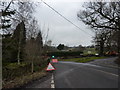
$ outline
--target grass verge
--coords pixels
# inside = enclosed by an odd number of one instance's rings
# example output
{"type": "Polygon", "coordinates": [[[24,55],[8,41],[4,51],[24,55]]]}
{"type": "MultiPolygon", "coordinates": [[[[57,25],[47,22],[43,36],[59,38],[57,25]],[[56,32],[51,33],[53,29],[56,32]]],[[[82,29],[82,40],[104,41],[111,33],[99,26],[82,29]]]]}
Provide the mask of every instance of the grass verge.
{"type": "Polygon", "coordinates": [[[4,82],[3,83],[2,89],[3,88],[15,88],[25,85],[23,84],[27,84],[27,83],[38,79],[47,75],[47,72],[44,70],[40,71],[42,72],[36,72],[32,74],[33,73],[30,73],[26,75],[20,77],[16,77],[16,78],[10,81],[4,82]]]}
{"type": "Polygon", "coordinates": [[[81,57],[83,58],[78,58],[66,59],[59,59],[59,61],[72,61],[81,63],[85,63],[96,59],[103,59],[107,57],[81,57]]]}

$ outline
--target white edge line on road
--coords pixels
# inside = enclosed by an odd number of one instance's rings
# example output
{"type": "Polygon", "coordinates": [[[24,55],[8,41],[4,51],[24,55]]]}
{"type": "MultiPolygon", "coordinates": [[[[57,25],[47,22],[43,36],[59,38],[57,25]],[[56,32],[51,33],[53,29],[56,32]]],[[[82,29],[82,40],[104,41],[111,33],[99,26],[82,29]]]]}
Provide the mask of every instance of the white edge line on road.
{"type": "Polygon", "coordinates": [[[54,79],[53,74],[52,72],[51,83],[51,88],[55,88],[54,79]]]}
{"type": "MultiPolygon", "coordinates": [[[[113,75],[119,77],[117,76],[119,75],[115,74],[109,72],[106,72],[102,70],[100,70],[94,69],[94,70],[102,72],[113,75]]],[[[93,68],[92,67],[92,69],[93,69],[93,68]]]]}
{"type": "Polygon", "coordinates": [[[108,66],[115,68],[120,69],[120,67],[119,66],[107,65],[108,66]]]}

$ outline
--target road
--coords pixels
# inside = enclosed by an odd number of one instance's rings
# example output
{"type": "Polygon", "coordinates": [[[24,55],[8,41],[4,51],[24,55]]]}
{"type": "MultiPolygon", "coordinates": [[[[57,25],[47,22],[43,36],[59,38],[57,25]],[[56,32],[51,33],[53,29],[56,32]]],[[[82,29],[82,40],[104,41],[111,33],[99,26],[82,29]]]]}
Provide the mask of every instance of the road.
{"type": "Polygon", "coordinates": [[[37,80],[31,82],[21,87],[20,86],[20,90],[26,90],[27,87],[28,90],[32,88],[33,90],[37,88],[51,88],[51,79],[52,73],[49,73],[48,75],[37,80]]]}
{"type": "Polygon", "coordinates": [[[103,59],[99,59],[89,62],[89,63],[102,66],[107,67],[114,68],[118,68],[118,66],[115,62],[115,60],[119,57],[110,57],[108,58],[103,59]]]}
{"type": "Polygon", "coordinates": [[[118,88],[118,70],[117,65],[113,63],[113,62],[115,58],[107,58],[109,59],[104,59],[96,60],[91,62],[85,63],[79,63],[71,62],[59,61],[58,63],[54,63],[54,67],[57,69],[52,73],[49,73],[47,76],[40,79],[32,82],[22,87],[22,89],[29,88],[118,88]]]}
{"type": "Polygon", "coordinates": [[[54,76],[55,88],[118,88],[118,69],[116,68],[105,67],[96,65],[89,63],[83,63],[67,62],[59,61],[58,63],[54,64],[54,65],[56,69],[53,74],[54,76]]]}

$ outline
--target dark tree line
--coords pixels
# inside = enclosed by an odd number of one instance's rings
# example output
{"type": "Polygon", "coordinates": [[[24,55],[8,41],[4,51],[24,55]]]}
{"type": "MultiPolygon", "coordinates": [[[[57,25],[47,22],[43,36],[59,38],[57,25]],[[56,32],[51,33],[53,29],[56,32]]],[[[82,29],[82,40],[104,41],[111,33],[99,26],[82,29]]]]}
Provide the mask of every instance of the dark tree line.
{"type": "Polygon", "coordinates": [[[120,2],[89,2],[84,4],[84,10],[79,11],[77,15],[79,19],[80,20],[81,20],[86,24],[90,26],[92,29],[93,27],[96,34],[96,37],[95,35],[94,40],[96,44],[97,48],[98,48],[101,55],[103,54],[106,49],[106,51],[109,50],[113,50],[119,53],[120,51],[120,2]]]}
{"type": "Polygon", "coordinates": [[[2,37],[2,58],[3,66],[10,63],[18,63],[19,66],[22,62],[23,62],[31,64],[31,72],[34,72],[34,67],[37,63],[37,66],[45,66],[46,62],[42,57],[43,51],[43,41],[41,31],[39,28],[39,26],[36,20],[33,16],[32,14],[34,11],[34,3],[32,2],[27,1],[27,2],[18,1],[14,2],[15,1],[11,0],[11,2],[0,2],[0,5],[3,5],[4,8],[0,11],[2,14],[2,23],[1,21],[2,26],[1,28],[3,32],[2,35],[3,39],[2,37]],[[10,21],[10,27],[6,27],[4,27],[5,25],[7,26],[9,21],[10,21]],[[11,6],[14,6],[15,4],[15,8],[12,8],[11,10],[11,6]],[[14,10],[14,14],[13,12],[14,10]]]}
{"type": "Polygon", "coordinates": [[[58,50],[63,50],[64,48],[64,44],[59,44],[57,47],[58,50]]]}
{"type": "Polygon", "coordinates": [[[19,24],[18,25],[14,31],[13,35],[11,34],[7,34],[3,35],[3,39],[2,42],[3,40],[2,46],[3,44],[3,55],[2,53],[3,57],[3,62],[7,62],[8,61],[13,62],[17,62],[17,60],[19,64],[20,63],[20,59],[23,60],[24,56],[24,49],[26,41],[26,31],[24,22],[22,22],[19,24]]]}

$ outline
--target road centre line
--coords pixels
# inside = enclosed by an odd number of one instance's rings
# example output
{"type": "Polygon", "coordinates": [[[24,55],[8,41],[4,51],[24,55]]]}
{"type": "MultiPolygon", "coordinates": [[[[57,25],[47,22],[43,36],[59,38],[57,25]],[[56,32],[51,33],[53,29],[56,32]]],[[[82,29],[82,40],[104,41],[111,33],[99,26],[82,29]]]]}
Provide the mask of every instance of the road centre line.
{"type": "Polygon", "coordinates": [[[53,78],[53,74],[52,72],[51,83],[51,88],[55,88],[54,77],[53,78]]]}

